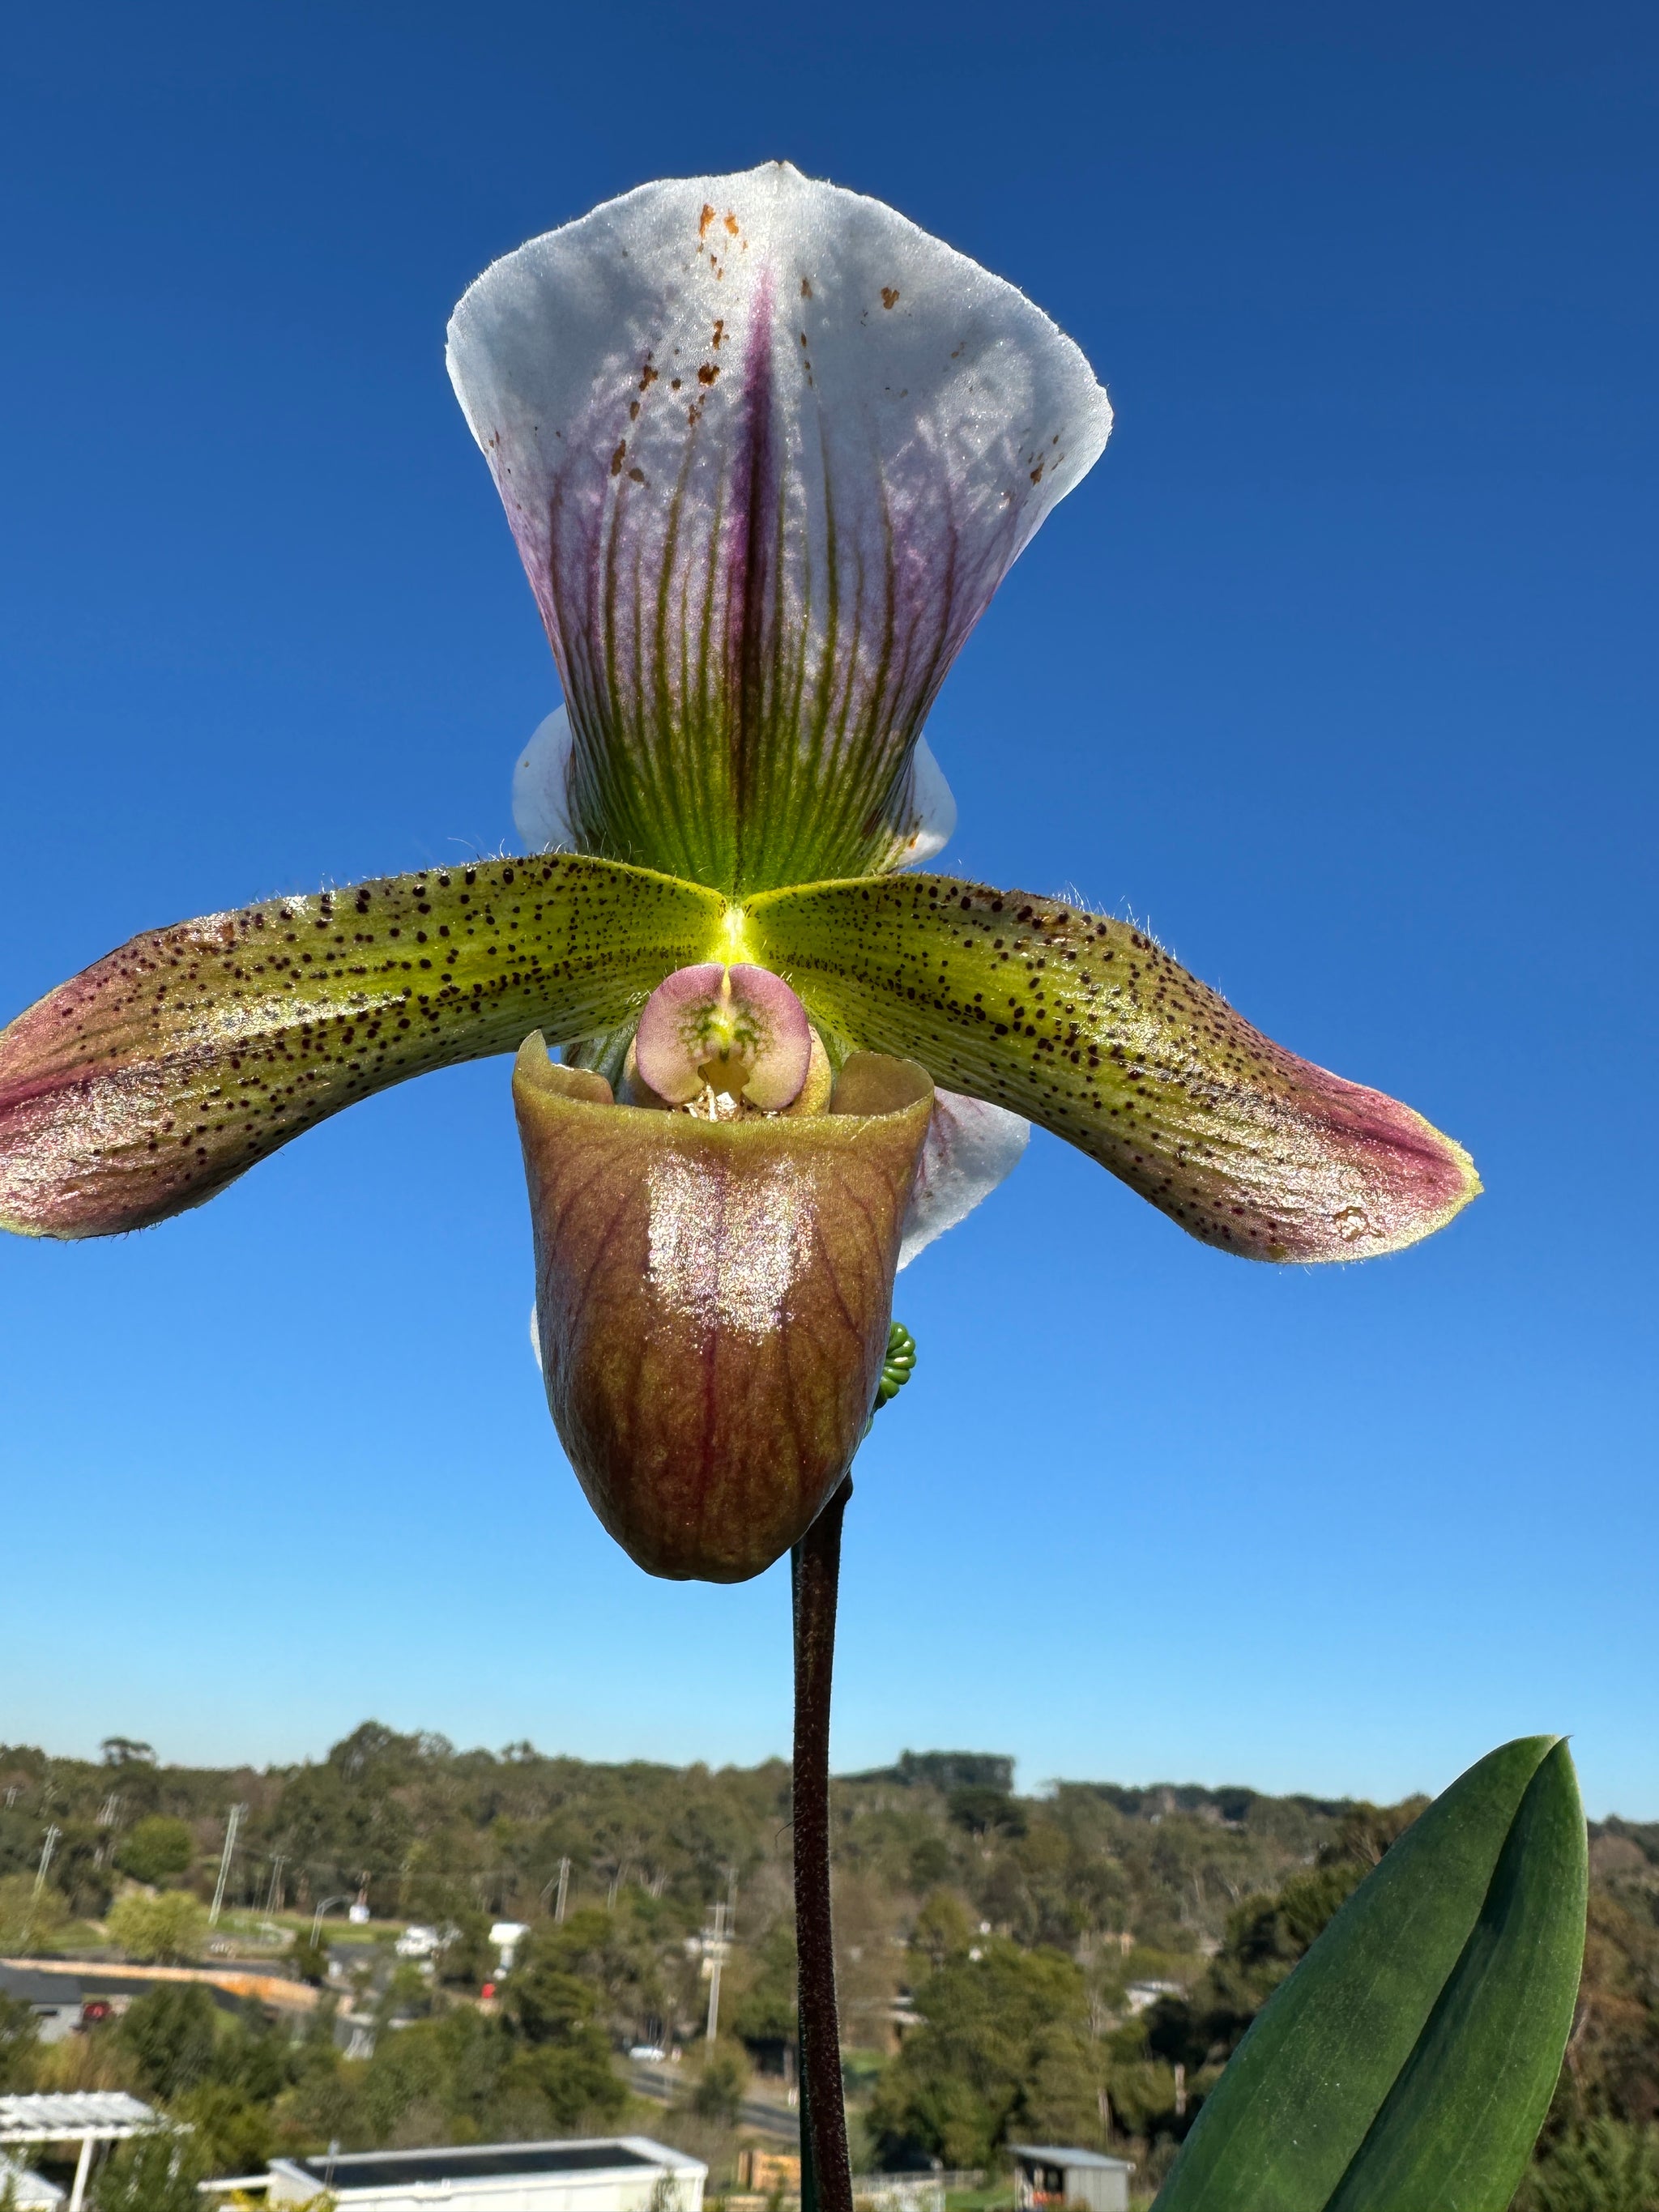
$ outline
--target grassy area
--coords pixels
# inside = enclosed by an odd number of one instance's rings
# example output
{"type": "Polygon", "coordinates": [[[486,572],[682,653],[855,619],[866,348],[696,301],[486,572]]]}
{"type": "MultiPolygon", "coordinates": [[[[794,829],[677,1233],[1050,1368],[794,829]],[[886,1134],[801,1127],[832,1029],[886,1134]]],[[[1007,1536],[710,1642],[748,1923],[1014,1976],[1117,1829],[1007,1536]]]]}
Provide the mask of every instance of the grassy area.
{"type": "Polygon", "coordinates": [[[71,1920],[52,1929],[49,1937],[32,1942],[26,1952],[20,1947],[8,1949],[5,1955],[37,1957],[43,1960],[62,1955],[110,1949],[109,1939],[104,1928],[95,1922],[71,1920]]]}

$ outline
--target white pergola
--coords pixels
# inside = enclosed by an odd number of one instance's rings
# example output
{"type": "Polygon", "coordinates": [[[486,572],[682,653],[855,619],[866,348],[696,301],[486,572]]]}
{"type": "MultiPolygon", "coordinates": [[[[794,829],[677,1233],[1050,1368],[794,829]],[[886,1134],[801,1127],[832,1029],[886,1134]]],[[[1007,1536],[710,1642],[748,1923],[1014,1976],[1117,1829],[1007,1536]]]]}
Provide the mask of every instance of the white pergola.
{"type": "Polygon", "coordinates": [[[125,2092],[84,2092],[0,2096],[0,2149],[76,2142],[81,2146],[68,2212],[82,2212],[94,2146],[125,2140],[162,2125],[155,2110],[125,2092]]]}

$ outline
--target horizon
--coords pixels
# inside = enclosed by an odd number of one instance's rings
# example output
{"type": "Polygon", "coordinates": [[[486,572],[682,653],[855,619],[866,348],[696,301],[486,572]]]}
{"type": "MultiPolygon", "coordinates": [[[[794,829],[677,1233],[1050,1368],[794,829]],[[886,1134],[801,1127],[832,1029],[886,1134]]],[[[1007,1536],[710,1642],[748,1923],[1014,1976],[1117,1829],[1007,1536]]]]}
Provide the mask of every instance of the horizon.
{"type": "MultiPolygon", "coordinates": [[[[940,1746],[919,1750],[907,1744],[889,1760],[848,1769],[831,1761],[831,1779],[841,1783],[868,1782],[897,1774],[902,1759],[1006,1759],[1014,1772],[1010,1795],[1039,1801],[1066,1787],[1107,1787],[1133,1794],[1195,1792],[1213,1798],[1243,1790],[1260,1797],[1302,1800],[1321,1806],[1375,1805],[1383,1808],[1418,1797],[1431,1798],[1440,1789],[1409,1788],[1389,1799],[1295,1786],[1268,1790],[1237,1774],[1213,1781],[1166,1773],[1143,1778],[1099,1774],[1046,1774],[1028,1784],[1020,1781],[1021,1759],[1011,1752],[940,1746]]],[[[278,1775],[321,1765],[361,1730],[390,1725],[367,1716],[322,1752],[265,1760],[196,1760],[167,1758],[144,1738],[103,1738],[96,1753],[56,1752],[33,1742],[0,1741],[0,1756],[38,1752],[52,1765],[84,1765],[116,1773],[129,1764],[158,1772],[278,1775]],[[155,1757],[127,1761],[101,1756],[103,1741],[118,1741],[151,1750],[155,1757]]],[[[500,1764],[566,1760],[585,1765],[622,1767],[643,1765],[677,1773],[700,1768],[709,1772],[751,1771],[768,1764],[790,1765],[788,1750],[764,1753],[755,1759],[717,1760],[696,1758],[597,1757],[515,1740],[496,1747],[453,1741],[441,1732],[412,1728],[389,1731],[404,1741],[437,1745],[434,1756],[470,1759],[484,1756],[500,1764]]],[[[1617,1820],[1641,1826],[1649,1823],[1612,1806],[1599,1812],[1586,1808],[1593,1825],[1617,1820]]]]}

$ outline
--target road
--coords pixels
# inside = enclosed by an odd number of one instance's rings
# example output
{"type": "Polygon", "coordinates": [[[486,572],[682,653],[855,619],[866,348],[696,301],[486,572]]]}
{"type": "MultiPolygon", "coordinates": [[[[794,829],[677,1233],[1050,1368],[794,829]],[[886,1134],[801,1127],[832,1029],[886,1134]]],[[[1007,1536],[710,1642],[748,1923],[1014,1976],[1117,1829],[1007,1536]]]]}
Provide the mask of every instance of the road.
{"type": "MultiPolygon", "coordinates": [[[[758,2095],[744,2097],[738,2106],[738,2124],[757,2130],[793,2151],[799,2148],[799,2113],[786,2104],[781,2095],[775,2100],[758,2095]]],[[[672,2104],[682,2094],[685,2076],[683,2068],[636,2062],[629,2067],[630,2081],[636,2093],[659,2102],[672,2104]]]]}

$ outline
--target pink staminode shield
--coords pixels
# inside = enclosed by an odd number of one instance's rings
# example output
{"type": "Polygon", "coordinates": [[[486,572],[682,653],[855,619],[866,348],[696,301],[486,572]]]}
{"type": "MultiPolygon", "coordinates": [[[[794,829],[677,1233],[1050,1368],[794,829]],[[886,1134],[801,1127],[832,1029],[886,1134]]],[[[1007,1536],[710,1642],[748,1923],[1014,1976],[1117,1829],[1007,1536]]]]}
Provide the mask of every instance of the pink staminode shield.
{"type": "Polygon", "coordinates": [[[688,1103],[707,1087],[768,1111],[780,1110],[798,1097],[807,1078],[812,1040],[805,1006],[787,983],[764,969],[742,963],[728,967],[710,962],[677,970],[651,995],[641,1015],[635,1043],[639,1073],[657,1096],[674,1104],[688,1103]]]}

